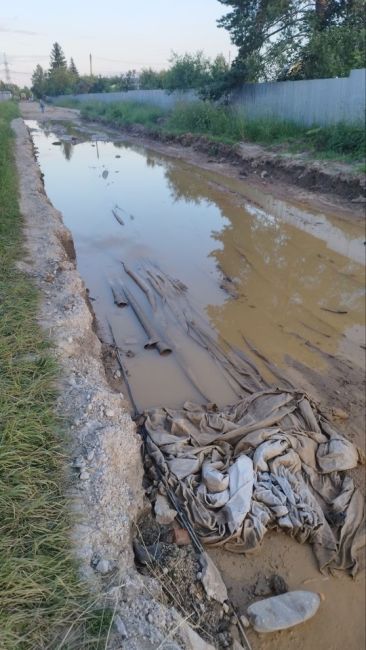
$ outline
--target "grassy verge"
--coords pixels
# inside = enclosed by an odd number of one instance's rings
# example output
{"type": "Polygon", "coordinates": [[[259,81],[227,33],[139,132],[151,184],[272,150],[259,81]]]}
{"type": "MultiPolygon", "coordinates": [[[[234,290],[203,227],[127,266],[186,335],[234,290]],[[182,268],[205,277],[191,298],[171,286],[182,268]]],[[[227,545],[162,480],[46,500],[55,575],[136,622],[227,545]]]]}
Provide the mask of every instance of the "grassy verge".
{"type": "Polygon", "coordinates": [[[312,157],[320,159],[333,159],[359,163],[363,161],[366,144],[364,125],[350,125],[341,123],[330,126],[308,128],[290,122],[267,119],[248,120],[228,107],[220,107],[207,102],[199,102],[191,104],[178,104],[172,111],[166,112],[155,106],[135,103],[113,103],[92,102],[81,105],[81,115],[87,119],[96,119],[119,126],[126,126],[134,124],[141,124],[155,130],[177,134],[192,133],[205,136],[213,140],[230,144],[247,141],[267,146],[277,146],[281,151],[304,152],[312,157]]]}
{"type": "Polygon", "coordinates": [[[110,619],[109,611],[100,613],[91,603],[85,589],[79,581],[77,569],[70,555],[69,523],[66,500],[63,491],[65,480],[60,424],[54,414],[56,396],[55,385],[57,367],[42,332],[36,322],[38,295],[30,280],[16,268],[16,261],[22,257],[22,221],[18,206],[16,172],[13,157],[13,136],[10,126],[11,119],[17,115],[17,105],[4,101],[0,106],[0,648],[7,649],[104,648],[103,636],[110,619]]]}
{"type": "Polygon", "coordinates": [[[108,123],[112,123],[118,126],[125,126],[135,124],[141,124],[148,127],[154,127],[167,113],[158,107],[151,105],[132,102],[116,102],[110,103],[92,102],[82,105],[81,112],[82,116],[92,120],[96,118],[108,123]]]}

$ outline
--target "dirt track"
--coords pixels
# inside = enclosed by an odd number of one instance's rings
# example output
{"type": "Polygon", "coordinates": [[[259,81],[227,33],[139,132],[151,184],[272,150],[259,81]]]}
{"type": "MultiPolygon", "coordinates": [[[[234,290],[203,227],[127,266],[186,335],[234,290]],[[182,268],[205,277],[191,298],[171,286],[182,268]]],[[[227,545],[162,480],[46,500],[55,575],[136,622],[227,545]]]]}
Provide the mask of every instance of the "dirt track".
{"type": "MultiPolygon", "coordinates": [[[[38,259],[37,267],[30,270],[36,276],[45,296],[43,311],[44,323],[56,339],[65,367],[69,385],[60,405],[62,409],[82,396],[74,426],[74,434],[81,442],[80,452],[86,457],[91,450],[90,441],[98,448],[99,427],[109,432],[110,426],[122,427],[126,449],[133,434],[125,408],[120,400],[106,385],[100,358],[99,344],[91,329],[91,319],[84,300],[84,288],[72,263],[60,249],[60,238],[68,240],[69,235],[62,225],[60,214],[48,207],[53,213],[48,233],[41,218],[38,234],[28,226],[28,236],[32,257],[38,259]],[[86,333],[81,336],[79,318],[73,322],[68,307],[65,318],[64,306],[76,292],[86,333]],[[47,237],[54,241],[54,248],[48,249],[48,259],[43,268],[40,252],[47,237]],[[101,412],[101,405],[113,402],[113,417],[101,412]],[[91,432],[87,425],[91,415],[98,426],[91,432]],[[92,354],[86,354],[85,339],[91,341],[92,354]],[[87,371],[90,366],[96,373],[95,377],[87,371]],[[84,384],[84,377],[88,377],[88,385],[84,384]],[[59,293],[61,288],[65,291],[65,295],[59,293]],[[47,278],[51,272],[51,283],[47,278]]],[[[321,613],[303,627],[262,640],[251,634],[254,649],[276,647],[287,650],[300,646],[307,650],[317,647],[338,650],[345,647],[355,650],[363,646],[363,610],[364,588],[360,579],[356,584],[346,577],[324,579],[317,571],[309,548],[301,547],[281,535],[267,539],[260,556],[247,558],[216,554],[215,558],[232,590],[232,595],[239,608],[246,602],[259,577],[273,571],[282,574],[293,588],[305,583],[305,588],[322,591],[326,596],[321,613]]],[[[129,491],[130,479],[126,479],[125,468],[122,457],[117,454],[122,464],[116,465],[114,446],[103,449],[97,461],[91,460],[91,475],[96,475],[98,484],[106,469],[105,464],[111,469],[112,486],[107,488],[114,490],[113,481],[123,479],[129,491]]],[[[158,147],[208,169],[217,164],[220,171],[232,176],[238,171],[225,161],[220,163],[203,160],[202,153],[177,146],[155,143],[158,147]]],[[[25,119],[60,120],[78,120],[78,112],[70,109],[47,108],[45,115],[41,115],[37,105],[25,104],[22,109],[25,119]]],[[[18,167],[24,182],[22,191],[23,201],[35,180],[26,175],[26,166],[30,165],[29,152],[25,163],[20,161],[29,146],[26,136],[19,131],[18,167]]],[[[82,489],[82,499],[86,500],[91,520],[102,515],[104,508],[95,500],[100,488],[90,480],[82,489]]],[[[346,217],[361,218],[362,208],[348,202],[335,208],[346,217]]],[[[83,554],[88,561],[95,542],[94,532],[83,532],[83,554]]],[[[126,513],[110,513],[100,521],[103,530],[114,529],[116,518],[126,513]]],[[[307,193],[306,200],[321,205],[330,205],[333,198],[307,193]]],[[[133,572],[130,548],[118,559],[133,572]]],[[[25,201],[22,205],[23,215],[34,215],[34,208],[25,201]]],[[[258,187],[265,186],[270,182],[267,178],[255,178],[258,187]]],[[[137,494],[136,500],[141,503],[141,496],[135,480],[131,479],[137,494]]],[[[286,186],[280,185],[277,189],[280,195],[286,194],[286,186]]],[[[103,496],[108,502],[111,498],[112,492],[106,491],[103,496]]],[[[136,505],[131,498],[129,503],[134,513],[136,505]]],[[[132,615],[137,619],[140,614],[138,608],[132,615]]],[[[126,608],[131,609],[131,603],[123,605],[126,616],[126,608]]],[[[295,197],[300,190],[291,188],[295,197]]],[[[86,560],[87,570],[92,573],[86,560]]],[[[108,436],[103,441],[107,446],[108,436]]]]}

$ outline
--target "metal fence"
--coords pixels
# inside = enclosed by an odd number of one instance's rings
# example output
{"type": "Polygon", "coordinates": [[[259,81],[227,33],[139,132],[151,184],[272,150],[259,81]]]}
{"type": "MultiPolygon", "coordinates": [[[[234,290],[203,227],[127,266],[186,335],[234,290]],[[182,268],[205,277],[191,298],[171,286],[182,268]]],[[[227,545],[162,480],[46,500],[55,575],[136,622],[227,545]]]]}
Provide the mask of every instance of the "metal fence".
{"type": "Polygon", "coordinates": [[[366,94],[365,83],[365,69],[358,69],[352,71],[349,77],[295,81],[291,81],[251,84],[245,84],[232,95],[232,105],[249,118],[263,118],[267,117],[291,121],[299,124],[310,125],[314,124],[327,125],[339,122],[356,123],[365,121],[365,98],[366,94]]]}
{"type": "MultiPolygon", "coordinates": [[[[352,70],[350,77],[296,81],[272,82],[244,84],[233,93],[230,104],[249,119],[260,118],[270,118],[286,120],[305,125],[325,125],[339,122],[358,123],[365,121],[366,69],[352,70]]],[[[199,101],[197,94],[193,91],[167,93],[163,90],[131,90],[126,92],[65,95],[53,99],[53,101],[72,98],[84,102],[92,101],[115,102],[131,101],[152,104],[166,110],[173,108],[179,102],[190,102],[199,101]]]]}

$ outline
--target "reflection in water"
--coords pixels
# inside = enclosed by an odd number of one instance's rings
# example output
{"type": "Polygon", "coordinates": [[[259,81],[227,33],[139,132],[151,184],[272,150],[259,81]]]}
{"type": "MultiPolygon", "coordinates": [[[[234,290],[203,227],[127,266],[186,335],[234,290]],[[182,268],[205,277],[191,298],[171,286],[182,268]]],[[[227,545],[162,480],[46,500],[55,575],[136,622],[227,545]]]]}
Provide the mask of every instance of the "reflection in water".
{"type": "Polygon", "coordinates": [[[72,156],[73,150],[73,146],[71,142],[63,141],[62,142],[62,151],[66,160],[70,160],[72,156]]]}
{"type": "MultiPolygon", "coordinates": [[[[322,239],[291,225],[289,215],[297,212],[295,206],[278,202],[270,209],[268,202],[261,209],[243,195],[243,185],[232,187],[227,179],[124,143],[86,142],[75,146],[69,142],[55,148],[39,129],[34,134],[47,192],[55,206],[62,211],[66,223],[72,231],[77,252],[78,266],[95,300],[93,304],[99,322],[111,321],[121,349],[127,354],[126,361],[137,401],[145,407],[158,404],[178,406],[186,399],[199,399],[173,357],[161,358],[154,350],[144,350],[144,335],[129,308],[120,309],[113,304],[109,283],[121,279],[132,289],[131,281],[124,273],[121,260],[135,268],[147,259],[187,285],[193,308],[205,316],[213,331],[234,346],[248,352],[243,336],[277,364],[285,365],[287,354],[313,368],[323,369],[325,361],[315,352],[317,347],[360,364],[364,318],[363,303],[363,270],[358,262],[360,233],[351,225],[344,224],[342,229],[325,215],[310,215],[302,209],[297,211],[308,223],[321,223],[329,234],[330,248],[324,235],[322,239]],[[113,217],[112,210],[117,204],[123,212],[123,226],[113,217]],[[342,255],[336,250],[344,250],[348,255],[342,255]]],[[[201,383],[205,380],[213,398],[221,403],[232,398],[221,385],[214,367],[182,337],[177,336],[176,343],[180,358],[185,358],[201,383]]]]}

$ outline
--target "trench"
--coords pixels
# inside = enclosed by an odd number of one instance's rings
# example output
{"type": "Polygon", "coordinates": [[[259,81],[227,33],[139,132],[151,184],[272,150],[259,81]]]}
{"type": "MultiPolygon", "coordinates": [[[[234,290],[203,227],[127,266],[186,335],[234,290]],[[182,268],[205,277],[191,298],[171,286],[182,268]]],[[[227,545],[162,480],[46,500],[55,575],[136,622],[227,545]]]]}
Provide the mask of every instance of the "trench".
{"type": "MultiPolygon", "coordinates": [[[[212,401],[220,407],[235,401],[240,395],[240,387],[212,350],[212,345],[256,363],[264,376],[273,381],[273,365],[283,370],[294,381],[331,406],[339,403],[353,412],[357,430],[364,356],[363,232],[359,225],[337,219],[332,213],[317,213],[306,205],[276,200],[245,184],[122,140],[110,141],[103,134],[76,140],[28,121],[49,200],[60,210],[73,236],[78,268],[85,282],[98,325],[100,339],[111,344],[111,331],[122,357],[128,385],[137,413],[156,406],[179,408],[186,402],[212,401]],[[187,323],[197,323],[203,337],[187,332],[187,323]],[[154,325],[153,333],[143,324],[154,325]]],[[[289,583],[304,576],[297,566],[297,553],[302,554],[308,578],[320,581],[307,550],[278,535],[266,539],[265,570],[287,566],[289,583]]],[[[248,590],[244,589],[241,561],[227,553],[213,552],[238,606],[249,599],[248,590]]],[[[248,562],[246,579],[256,581],[261,559],[248,562]]],[[[342,600],[357,598],[348,583],[344,582],[342,600]]],[[[111,359],[111,378],[119,384],[122,380],[111,359]]],[[[281,647],[290,648],[297,637],[283,638],[281,647]]],[[[316,628],[305,647],[312,647],[318,632],[316,628]]],[[[269,647],[263,641],[254,647],[269,647]]]]}

